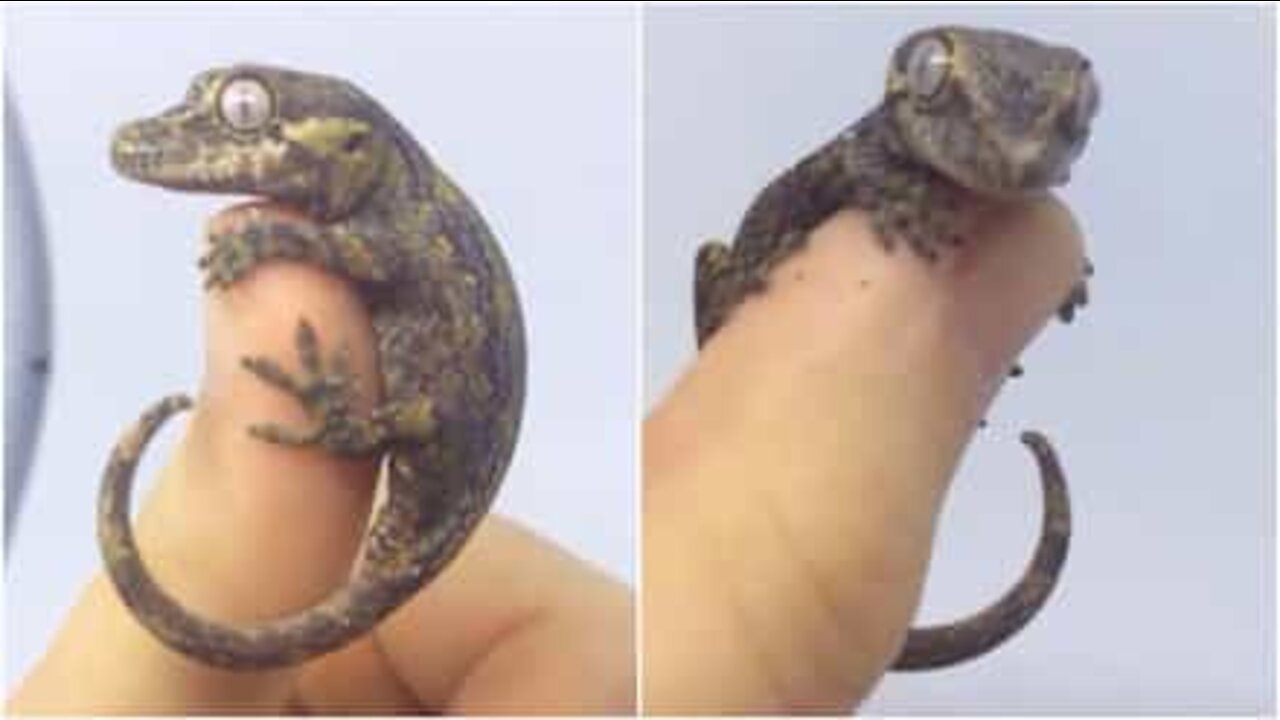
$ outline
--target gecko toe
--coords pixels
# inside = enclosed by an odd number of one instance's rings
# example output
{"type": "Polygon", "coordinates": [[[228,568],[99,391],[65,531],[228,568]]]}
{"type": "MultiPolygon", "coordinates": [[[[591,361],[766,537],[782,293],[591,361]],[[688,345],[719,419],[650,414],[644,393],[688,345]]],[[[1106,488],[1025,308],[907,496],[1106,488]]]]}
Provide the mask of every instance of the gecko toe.
{"type": "Polygon", "coordinates": [[[274,444],[298,447],[303,447],[318,444],[322,438],[321,430],[316,430],[305,432],[300,432],[275,423],[254,423],[247,428],[249,434],[254,437],[274,444]]]}
{"type": "Polygon", "coordinates": [[[295,345],[298,356],[305,371],[313,377],[323,373],[318,335],[310,322],[302,317],[298,323],[295,335],[295,345]]]}
{"type": "Polygon", "coordinates": [[[247,356],[241,358],[241,366],[271,386],[302,399],[306,393],[304,385],[277,362],[264,356],[247,356]]]}

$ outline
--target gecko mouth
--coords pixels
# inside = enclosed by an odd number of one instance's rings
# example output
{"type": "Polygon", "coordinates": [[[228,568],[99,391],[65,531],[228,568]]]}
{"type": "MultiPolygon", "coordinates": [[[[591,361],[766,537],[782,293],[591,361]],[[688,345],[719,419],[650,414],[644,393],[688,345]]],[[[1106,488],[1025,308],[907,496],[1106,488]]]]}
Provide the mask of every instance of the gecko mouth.
{"type": "Polygon", "coordinates": [[[187,166],[196,157],[190,147],[180,145],[168,146],[158,143],[131,141],[118,138],[111,144],[111,159],[113,167],[122,175],[141,182],[171,182],[181,177],[176,169],[187,166]]]}

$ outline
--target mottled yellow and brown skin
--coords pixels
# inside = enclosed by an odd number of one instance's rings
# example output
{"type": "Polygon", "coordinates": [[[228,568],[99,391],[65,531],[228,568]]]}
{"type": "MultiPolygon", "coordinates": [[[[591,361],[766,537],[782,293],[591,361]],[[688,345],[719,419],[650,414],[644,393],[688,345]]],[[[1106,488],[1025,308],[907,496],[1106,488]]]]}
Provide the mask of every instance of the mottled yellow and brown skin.
{"type": "MultiPolygon", "coordinates": [[[[879,106],[771,182],[750,205],[731,245],[711,241],[700,247],[695,264],[695,323],[699,346],[712,337],[746,298],[765,289],[770,271],[805,245],[811,230],[842,208],[868,211],[877,235],[887,250],[903,242],[925,261],[962,242],[960,216],[975,203],[1019,202],[1067,181],[1070,167],[1085,147],[1100,96],[1088,60],[1076,51],[1003,31],[943,26],[913,33],[898,46],[890,61],[885,97],[879,106]]],[[[1045,506],[1041,537],[1027,571],[1003,597],[980,613],[952,624],[911,630],[894,670],[930,669],[959,663],[995,648],[1023,627],[1047,601],[1065,562],[1070,534],[1070,506],[1063,473],[1048,439],[1030,431],[1022,437],[1039,465],[1045,506]]],[[[1087,299],[1084,279],[1093,269],[1086,264],[1080,281],[1058,312],[1066,322],[1087,299]]]]}
{"type": "Polygon", "coordinates": [[[185,395],[166,398],[147,411],[115,448],[104,475],[99,507],[99,538],[108,573],[127,606],[144,625],[170,647],[209,664],[240,671],[287,665],[336,649],[365,632],[424,585],[454,557],[491,504],[513,453],[524,401],[526,364],[524,328],[516,290],[501,250],[475,207],[389,114],[355,86],[340,79],[261,66],[241,65],[199,74],[182,103],[164,113],[123,126],[112,141],[112,163],[125,177],[179,190],[246,194],[269,198],[303,211],[298,221],[245,208],[240,222],[211,236],[211,250],[200,260],[207,288],[227,288],[263,262],[280,259],[310,263],[351,280],[366,303],[373,321],[385,398],[369,417],[356,414],[352,373],[341,351],[326,354],[310,323],[300,318],[296,341],[303,372],[294,376],[270,357],[243,358],[244,368],[300,401],[315,423],[306,431],[265,423],[247,428],[254,436],[276,444],[320,447],[336,454],[387,458],[388,498],[374,519],[353,579],[314,608],[260,626],[234,627],[192,614],[154,582],[142,561],[130,527],[129,500],[136,464],[153,432],[170,416],[191,406],[185,395]]]}

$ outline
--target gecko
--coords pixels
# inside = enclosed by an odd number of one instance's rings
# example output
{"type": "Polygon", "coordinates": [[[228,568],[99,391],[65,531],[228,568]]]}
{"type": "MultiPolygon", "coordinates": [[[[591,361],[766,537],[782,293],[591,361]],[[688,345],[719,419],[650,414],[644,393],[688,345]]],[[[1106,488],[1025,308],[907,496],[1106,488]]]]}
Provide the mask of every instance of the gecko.
{"type": "MultiPolygon", "coordinates": [[[[903,244],[927,263],[966,241],[958,230],[961,214],[976,202],[1016,202],[1045,193],[1069,180],[1071,166],[1083,151],[1100,104],[1100,89],[1089,60],[1075,49],[1000,30],[945,26],[916,31],[901,41],[891,55],[883,98],[872,110],[770,182],[751,202],[730,244],[712,240],[699,246],[694,263],[694,302],[696,341],[701,349],[745,300],[767,289],[769,272],[805,246],[810,232],[835,212],[848,207],[868,213],[875,237],[888,252],[903,244]]],[[[1043,499],[1042,526],[1033,555],[1022,576],[1004,595],[978,613],[948,624],[910,629],[891,668],[895,670],[927,670],[954,665],[993,650],[1022,629],[1045,605],[1065,565],[1071,532],[1071,510],[1064,472],[1053,446],[1043,433],[1028,430],[1020,436],[1038,465],[1043,499]]],[[[1060,306],[1058,316],[1067,323],[1088,299],[1086,280],[1094,270],[1086,260],[1079,279],[1060,306]]],[[[1017,364],[1008,374],[1021,375],[1017,364]]]]}
{"type": "Polygon", "coordinates": [[[507,260],[480,212],[399,122],[371,97],[345,79],[244,63],[197,74],[180,104],[154,116],[125,124],[114,133],[109,150],[113,167],[128,179],[173,190],[248,195],[299,210],[298,219],[234,208],[242,221],[229,230],[213,230],[198,265],[210,293],[232,286],[264,262],[287,261],[306,263],[349,281],[370,312],[384,397],[371,414],[356,411],[356,378],[342,349],[328,349],[308,318],[298,318],[294,340],[301,371],[292,373],[270,356],[242,357],[243,369],[302,404],[310,424],[302,428],[264,422],[245,428],[251,436],[280,447],[315,448],[338,456],[378,458],[385,469],[386,499],[376,510],[348,582],[313,607],[243,628],[192,613],[151,578],[133,536],[129,513],[133,476],[149,440],[168,418],[194,404],[186,395],[170,395],[148,408],[112,449],[102,480],[98,503],[98,539],[108,576],[130,612],[166,646],[211,666],[244,671],[288,666],[337,649],[366,632],[431,580],[456,556],[490,506],[512,459],[525,398],[526,348],[521,306],[507,260]]]}

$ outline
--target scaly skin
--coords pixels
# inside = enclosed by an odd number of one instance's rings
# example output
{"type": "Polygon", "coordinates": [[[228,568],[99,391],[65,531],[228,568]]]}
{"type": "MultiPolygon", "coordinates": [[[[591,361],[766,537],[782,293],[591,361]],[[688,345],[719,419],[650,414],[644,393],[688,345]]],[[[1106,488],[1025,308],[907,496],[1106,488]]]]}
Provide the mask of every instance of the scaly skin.
{"type": "MultiPolygon", "coordinates": [[[[903,242],[927,262],[964,241],[959,229],[964,211],[978,203],[1019,202],[1067,181],[1070,166],[1083,150],[1100,98],[1088,61],[1074,49],[1051,46],[1008,32],[942,26],[918,32],[903,40],[892,56],[883,103],[770,183],[751,204],[731,245],[709,241],[699,249],[695,264],[695,322],[699,347],[709,340],[746,298],[765,289],[770,271],[805,245],[811,230],[842,208],[868,211],[878,238],[888,251],[903,242]]],[[[908,670],[937,668],[961,662],[993,649],[1021,629],[1045,604],[1063,569],[1070,535],[1070,507],[1064,476],[1048,439],[1030,431],[1022,436],[1039,465],[1045,508],[1041,535],[1027,571],[1001,599],[981,612],[953,624],[911,630],[893,669],[908,670]]],[[[1093,272],[1087,262],[1081,279],[1060,307],[1059,316],[1068,322],[1088,298],[1084,279],[1093,272]]]]}
{"type": "Polygon", "coordinates": [[[255,627],[233,627],[189,612],[151,580],[130,529],[129,500],[135,467],[150,437],[167,418],[192,404],[184,395],[157,402],[116,446],[104,475],[99,505],[99,539],[109,576],[131,612],[165,644],[196,659],[228,669],[247,670],[290,665],[336,649],[365,632],[429,581],[454,557],[489,508],[514,450],[524,401],[525,375],[524,329],[515,287],[502,253],[477,210],[402,127],[374,101],[345,80],[245,64],[199,74],[182,103],[158,116],[128,124],[116,132],[111,149],[114,168],[133,180],[179,190],[256,195],[302,210],[309,222],[242,210],[244,222],[211,237],[211,250],[200,260],[207,288],[228,288],[262,262],[280,259],[310,263],[351,280],[367,304],[374,327],[385,398],[369,417],[356,414],[353,376],[341,351],[326,355],[310,323],[300,318],[296,341],[303,372],[294,376],[269,357],[244,357],[242,365],[265,382],[299,399],[315,424],[307,430],[258,423],[247,430],[265,442],[318,447],[340,455],[388,457],[388,498],[374,520],[357,569],[350,582],[314,608],[255,627]]]}

